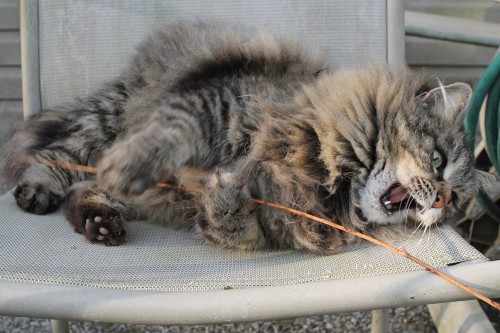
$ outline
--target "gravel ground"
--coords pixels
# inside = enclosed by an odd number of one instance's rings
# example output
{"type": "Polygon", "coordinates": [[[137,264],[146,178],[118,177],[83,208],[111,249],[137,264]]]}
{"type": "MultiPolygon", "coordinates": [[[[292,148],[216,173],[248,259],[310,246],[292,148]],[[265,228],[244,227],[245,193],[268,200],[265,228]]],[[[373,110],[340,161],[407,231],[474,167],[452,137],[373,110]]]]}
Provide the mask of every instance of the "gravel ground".
{"type": "MultiPolygon", "coordinates": [[[[85,322],[70,322],[70,332],[115,333],[155,332],[170,333],[204,332],[208,333],[225,332],[283,332],[287,333],[298,332],[370,332],[371,318],[371,312],[357,312],[343,315],[332,315],[297,319],[290,321],[279,321],[218,325],[196,326],[158,326],[146,325],[104,324],[85,322]]],[[[430,333],[436,331],[426,307],[422,306],[399,308],[390,310],[390,332],[398,333],[421,332],[430,333]]],[[[40,333],[50,332],[50,321],[46,319],[40,319],[0,316],[0,333],[23,333],[27,332],[40,333]]],[[[5,143],[22,120],[20,102],[0,102],[0,154],[3,154],[3,147],[5,143]]],[[[0,194],[7,192],[11,187],[0,178],[0,194]]],[[[0,168],[4,165],[0,158],[0,168]]]]}
{"type": "MultiPolygon", "coordinates": [[[[168,326],[146,325],[104,324],[85,322],[70,322],[70,332],[101,333],[137,333],[141,332],[174,333],[202,333],[245,332],[253,333],[264,332],[282,333],[331,332],[350,332],[355,333],[370,332],[371,318],[371,312],[358,312],[345,315],[336,315],[295,319],[291,321],[276,321],[234,324],[198,326],[168,326]]],[[[436,332],[425,306],[407,308],[398,308],[390,311],[390,332],[399,333],[421,332],[426,333],[436,332]]],[[[50,321],[45,319],[37,319],[2,316],[0,320],[0,333],[46,333],[50,332],[50,321]]]]}

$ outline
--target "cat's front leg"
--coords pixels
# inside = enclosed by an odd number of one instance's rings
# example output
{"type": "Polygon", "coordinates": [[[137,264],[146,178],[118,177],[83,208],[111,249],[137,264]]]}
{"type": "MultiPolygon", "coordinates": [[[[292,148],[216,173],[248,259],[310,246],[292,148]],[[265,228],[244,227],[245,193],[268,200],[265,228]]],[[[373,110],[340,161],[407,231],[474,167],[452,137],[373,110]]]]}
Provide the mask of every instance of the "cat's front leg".
{"type": "Polygon", "coordinates": [[[169,177],[178,167],[173,160],[168,158],[169,152],[175,147],[166,147],[170,145],[167,141],[163,145],[155,136],[154,129],[144,125],[144,129],[128,136],[122,140],[117,142],[110,148],[103,152],[102,156],[97,165],[97,181],[100,186],[107,191],[125,194],[140,194],[160,180],[162,173],[169,177]]]}
{"type": "Polygon", "coordinates": [[[208,122],[201,119],[180,100],[172,97],[170,103],[158,108],[147,122],[131,129],[124,138],[118,141],[109,149],[104,152],[97,166],[97,181],[103,189],[124,194],[140,194],[159,181],[168,179],[176,173],[181,166],[188,164],[192,166],[204,168],[213,165],[217,155],[210,146],[210,139],[207,134],[216,135],[216,128],[205,128],[208,122]]]}
{"type": "Polygon", "coordinates": [[[263,248],[265,244],[265,238],[260,225],[257,220],[256,209],[256,204],[251,198],[249,188],[236,172],[217,170],[206,179],[201,200],[202,207],[197,219],[197,228],[207,243],[218,247],[245,250],[253,250],[263,248]]]}
{"type": "MultiPolygon", "coordinates": [[[[282,160],[254,160],[245,162],[242,173],[252,180],[251,189],[260,199],[270,202],[274,202],[320,217],[329,219],[336,218],[328,214],[323,204],[321,188],[315,180],[306,172],[282,160]]],[[[260,210],[259,216],[261,224],[265,225],[267,242],[283,248],[293,248],[323,255],[333,254],[339,252],[343,243],[343,239],[338,230],[305,217],[271,207],[267,207],[260,210]]]]}
{"type": "Polygon", "coordinates": [[[69,190],[67,201],[64,207],[65,216],[73,227],[75,231],[85,236],[88,241],[109,246],[114,246],[119,245],[125,242],[127,233],[124,224],[122,215],[131,209],[120,201],[111,197],[100,189],[92,182],[84,182],[75,185],[69,190]]]}

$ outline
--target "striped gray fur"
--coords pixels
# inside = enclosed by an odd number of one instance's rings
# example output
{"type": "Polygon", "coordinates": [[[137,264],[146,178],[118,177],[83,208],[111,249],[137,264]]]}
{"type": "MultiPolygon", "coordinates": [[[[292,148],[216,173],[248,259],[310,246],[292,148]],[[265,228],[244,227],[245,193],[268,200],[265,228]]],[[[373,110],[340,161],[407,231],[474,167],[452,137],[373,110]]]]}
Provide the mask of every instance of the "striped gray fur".
{"type": "Polygon", "coordinates": [[[322,254],[338,253],[342,245],[356,240],[332,229],[300,217],[255,204],[250,197],[277,202],[334,220],[346,226],[382,238],[397,237],[411,220],[429,228],[454,215],[469,197],[489,181],[488,175],[474,169],[473,157],[465,142],[462,121],[471,92],[467,85],[459,83],[427,91],[427,79],[411,74],[406,68],[390,68],[386,66],[368,66],[355,69],[329,69],[318,53],[301,47],[292,41],[273,37],[264,30],[253,32],[238,27],[198,22],[166,26],[153,32],[138,48],[127,70],[95,93],[74,103],[47,110],[25,123],[12,139],[7,149],[5,175],[17,185],[15,196],[20,207],[34,213],[43,214],[58,208],[66,198],[65,213],[75,230],[94,243],[117,246],[126,240],[124,220],[142,218],[164,225],[192,228],[205,242],[221,247],[248,250],[272,247],[303,249],[322,254]],[[97,177],[40,164],[42,159],[97,166],[97,177]],[[201,195],[154,187],[160,180],[202,189],[201,195]]]}

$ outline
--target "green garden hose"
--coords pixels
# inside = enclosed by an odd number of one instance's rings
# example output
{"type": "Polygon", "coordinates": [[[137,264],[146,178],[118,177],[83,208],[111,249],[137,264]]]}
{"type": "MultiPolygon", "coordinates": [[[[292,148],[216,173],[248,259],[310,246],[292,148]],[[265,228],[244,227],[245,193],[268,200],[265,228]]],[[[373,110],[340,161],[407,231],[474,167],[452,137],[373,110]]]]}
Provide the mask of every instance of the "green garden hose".
{"type": "MultiPolygon", "coordinates": [[[[499,114],[500,110],[500,54],[497,54],[479,81],[471,100],[464,122],[468,142],[474,149],[475,136],[481,107],[486,96],[489,95],[486,106],[485,123],[486,151],[498,175],[500,171],[500,137],[499,133],[500,125],[500,118],[499,114]]],[[[477,201],[484,209],[489,216],[500,224],[500,209],[487,194],[482,191],[476,197],[477,201]]]]}

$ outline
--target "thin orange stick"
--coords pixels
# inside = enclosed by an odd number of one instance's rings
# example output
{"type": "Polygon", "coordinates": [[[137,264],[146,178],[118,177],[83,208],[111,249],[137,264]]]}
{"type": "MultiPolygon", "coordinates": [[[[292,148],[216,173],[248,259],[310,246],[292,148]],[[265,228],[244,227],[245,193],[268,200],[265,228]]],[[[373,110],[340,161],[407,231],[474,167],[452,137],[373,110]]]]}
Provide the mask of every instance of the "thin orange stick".
{"type": "MultiPolygon", "coordinates": [[[[252,199],[255,203],[266,206],[278,209],[313,220],[356,236],[395,253],[405,257],[421,266],[426,270],[439,276],[447,281],[464,290],[477,298],[482,300],[496,309],[500,311],[500,304],[483,295],[474,289],[462,283],[410,254],[404,249],[399,249],[395,247],[364,234],[338,224],[326,219],[315,216],[277,203],[268,202],[258,199],[252,199]]],[[[96,173],[96,168],[88,166],[77,165],[64,162],[43,160],[38,160],[40,163],[70,170],[92,173],[96,173]]],[[[158,187],[168,188],[176,190],[201,194],[202,190],[165,183],[157,183],[158,187]]]]}
{"type": "Polygon", "coordinates": [[[97,173],[97,169],[94,167],[68,163],[67,162],[43,160],[41,159],[36,159],[36,161],[40,163],[45,165],[58,167],[61,168],[68,170],[76,171],[80,171],[88,173],[93,173],[93,174],[97,173]]]}
{"type": "Polygon", "coordinates": [[[498,310],[500,310],[500,304],[483,295],[475,290],[467,286],[430,265],[415,257],[409,253],[404,249],[399,249],[374,238],[328,220],[288,207],[282,205],[277,203],[272,203],[256,199],[252,199],[256,202],[260,204],[280,209],[297,215],[302,216],[354,235],[391,251],[397,254],[401,255],[423,267],[426,270],[437,275],[451,283],[461,288],[476,297],[482,300],[498,310]]]}

